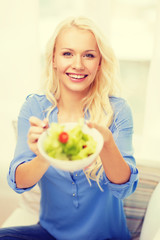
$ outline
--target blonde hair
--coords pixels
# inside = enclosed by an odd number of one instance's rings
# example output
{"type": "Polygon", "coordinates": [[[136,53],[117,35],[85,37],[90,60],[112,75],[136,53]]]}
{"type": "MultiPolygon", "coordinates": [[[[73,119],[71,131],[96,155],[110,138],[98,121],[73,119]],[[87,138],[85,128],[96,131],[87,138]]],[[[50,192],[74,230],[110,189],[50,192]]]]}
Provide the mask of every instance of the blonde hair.
{"type": "MultiPolygon", "coordinates": [[[[110,126],[113,120],[113,110],[110,101],[109,97],[118,95],[119,91],[119,87],[118,72],[119,67],[117,59],[108,41],[102,34],[92,20],[85,17],[79,17],[75,18],[69,18],[60,23],[56,29],[53,35],[49,41],[46,48],[45,63],[45,69],[43,77],[45,81],[44,90],[45,88],[45,93],[48,99],[52,104],[52,106],[49,111],[48,114],[57,106],[57,102],[60,97],[60,91],[59,82],[54,69],[53,68],[53,61],[55,49],[56,42],[57,38],[62,31],[67,28],[68,29],[74,27],[83,30],[87,30],[91,32],[94,36],[97,42],[101,57],[101,61],[99,70],[97,72],[95,79],[91,85],[87,95],[82,101],[83,105],[83,109],[85,109],[85,115],[89,110],[90,121],[93,121],[106,127],[110,126]]],[[[103,167],[99,156],[94,163],[84,171],[88,179],[96,180],[99,186],[99,180],[103,172],[103,167]]]]}

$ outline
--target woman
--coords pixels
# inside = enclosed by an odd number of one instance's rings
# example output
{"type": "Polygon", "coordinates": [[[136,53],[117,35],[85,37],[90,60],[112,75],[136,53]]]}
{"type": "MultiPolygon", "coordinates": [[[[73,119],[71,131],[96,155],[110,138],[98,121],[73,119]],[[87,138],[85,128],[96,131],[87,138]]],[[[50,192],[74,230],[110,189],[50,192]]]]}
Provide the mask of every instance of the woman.
{"type": "Polygon", "coordinates": [[[130,239],[130,234],[127,227],[123,207],[123,199],[131,194],[135,191],[138,180],[138,172],[135,165],[135,160],[133,156],[132,141],[133,126],[131,111],[126,101],[118,96],[118,65],[112,49],[92,21],[86,18],[70,18],[61,23],[48,43],[46,51],[46,63],[44,75],[45,83],[45,95],[33,95],[28,97],[21,109],[18,121],[18,140],[14,158],[11,163],[8,178],[9,185],[17,192],[21,193],[29,190],[38,183],[41,190],[41,199],[39,223],[33,226],[4,229],[0,230],[0,239],[37,239],[82,240],[91,239],[89,240],[119,239],[126,240],[130,239]],[[71,173],[62,171],[52,167],[40,154],[37,148],[37,142],[40,136],[49,126],[50,122],[75,122],[82,118],[88,120],[87,126],[96,128],[102,135],[104,139],[104,143],[103,148],[99,156],[92,165],[83,170],[71,173]]]}

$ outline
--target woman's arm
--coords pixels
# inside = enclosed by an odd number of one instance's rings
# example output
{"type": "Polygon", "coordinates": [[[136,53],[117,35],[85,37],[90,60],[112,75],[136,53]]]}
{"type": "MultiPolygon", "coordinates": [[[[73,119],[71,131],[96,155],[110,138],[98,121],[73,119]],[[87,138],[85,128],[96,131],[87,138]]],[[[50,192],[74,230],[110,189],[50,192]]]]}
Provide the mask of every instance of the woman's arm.
{"type": "Polygon", "coordinates": [[[131,172],[129,166],[124,159],[115,143],[113,136],[110,130],[107,128],[102,127],[94,123],[88,123],[88,126],[96,128],[102,135],[104,139],[104,145],[100,155],[102,162],[104,170],[108,179],[113,183],[118,184],[122,184],[128,181],[130,177],[131,172]]]}
{"type": "Polygon", "coordinates": [[[17,168],[16,171],[15,180],[16,178],[16,184],[17,188],[27,188],[31,187],[37,183],[45,173],[47,170],[50,164],[42,158],[39,156],[36,157],[30,161],[25,163],[20,164],[17,168]]]}
{"type": "Polygon", "coordinates": [[[37,142],[40,136],[48,127],[48,122],[46,119],[43,121],[35,117],[31,117],[29,120],[31,125],[28,134],[28,143],[29,147],[37,156],[30,161],[21,164],[17,167],[15,177],[16,182],[16,186],[19,188],[28,188],[36,184],[41,178],[47,170],[50,165],[48,161],[43,158],[40,154],[37,147],[37,142]]]}
{"type": "Polygon", "coordinates": [[[106,175],[111,182],[117,184],[122,184],[128,181],[130,177],[131,172],[129,166],[123,158],[118,148],[117,147],[113,138],[113,137],[112,133],[108,142],[104,142],[104,146],[102,150],[100,155],[105,173],[106,173],[106,175]]]}

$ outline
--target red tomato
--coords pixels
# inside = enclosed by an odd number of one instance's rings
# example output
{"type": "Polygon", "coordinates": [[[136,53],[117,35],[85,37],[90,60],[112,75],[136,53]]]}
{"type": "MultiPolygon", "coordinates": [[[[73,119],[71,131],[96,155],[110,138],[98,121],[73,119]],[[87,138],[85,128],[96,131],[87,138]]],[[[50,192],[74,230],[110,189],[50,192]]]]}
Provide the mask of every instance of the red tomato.
{"type": "Polygon", "coordinates": [[[59,141],[62,143],[67,143],[67,142],[69,138],[69,136],[67,132],[61,132],[59,136],[59,141]]]}
{"type": "Polygon", "coordinates": [[[88,145],[83,145],[83,148],[86,148],[87,146],[88,145]]]}

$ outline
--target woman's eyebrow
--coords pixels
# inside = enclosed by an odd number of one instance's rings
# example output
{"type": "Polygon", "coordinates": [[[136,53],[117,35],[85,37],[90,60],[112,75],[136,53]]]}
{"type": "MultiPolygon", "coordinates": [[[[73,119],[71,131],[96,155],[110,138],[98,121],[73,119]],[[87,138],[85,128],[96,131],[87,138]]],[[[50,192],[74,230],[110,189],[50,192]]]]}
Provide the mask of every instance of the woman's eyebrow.
{"type": "MultiPolygon", "coordinates": [[[[98,50],[92,49],[88,49],[90,50],[84,50],[84,52],[91,52],[92,51],[96,52],[98,50]]],[[[74,51],[74,49],[68,48],[62,48],[62,50],[65,50],[74,51]]]]}
{"type": "Polygon", "coordinates": [[[89,52],[92,51],[96,52],[98,50],[92,49],[88,50],[83,51],[85,52],[89,52]]]}
{"type": "Polygon", "coordinates": [[[69,48],[60,48],[63,50],[67,50],[74,51],[73,49],[69,48]]]}

